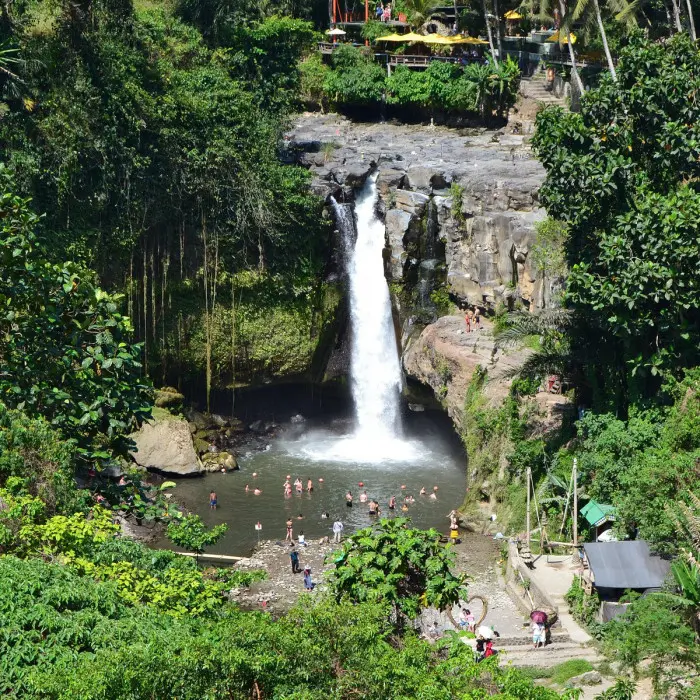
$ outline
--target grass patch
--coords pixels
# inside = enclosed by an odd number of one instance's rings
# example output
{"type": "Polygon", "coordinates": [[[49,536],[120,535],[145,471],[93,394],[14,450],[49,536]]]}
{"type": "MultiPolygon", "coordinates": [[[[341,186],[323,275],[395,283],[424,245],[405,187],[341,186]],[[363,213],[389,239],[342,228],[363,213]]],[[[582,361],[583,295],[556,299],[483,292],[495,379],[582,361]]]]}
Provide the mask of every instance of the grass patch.
{"type": "Polygon", "coordinates": [[[519,669],[523,675],[532,680],[550,679],[553,684],[564,685],[569,679],[589,671],[593,670],[593,666],[589,661],[582,659],[572,659],[552,667],[523,667],[519,669]]]}

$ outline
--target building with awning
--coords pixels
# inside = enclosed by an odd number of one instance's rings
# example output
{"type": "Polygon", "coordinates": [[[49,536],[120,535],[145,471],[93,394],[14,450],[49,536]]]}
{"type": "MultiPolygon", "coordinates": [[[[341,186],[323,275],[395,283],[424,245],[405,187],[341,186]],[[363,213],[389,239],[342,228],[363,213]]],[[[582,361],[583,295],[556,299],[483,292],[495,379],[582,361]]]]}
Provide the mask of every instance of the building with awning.
{"type": "Polygon", "coordinates": [[[607,504],[602,504],[592,499],[580,510],[581,514],[595,531],[595,536],[596,542],[602,539],[609,541],[614,538],[609,537],[602,538],[604,534],[610,535],[610,525],[616,520],[616,515],[614,506],[607,504]]]}

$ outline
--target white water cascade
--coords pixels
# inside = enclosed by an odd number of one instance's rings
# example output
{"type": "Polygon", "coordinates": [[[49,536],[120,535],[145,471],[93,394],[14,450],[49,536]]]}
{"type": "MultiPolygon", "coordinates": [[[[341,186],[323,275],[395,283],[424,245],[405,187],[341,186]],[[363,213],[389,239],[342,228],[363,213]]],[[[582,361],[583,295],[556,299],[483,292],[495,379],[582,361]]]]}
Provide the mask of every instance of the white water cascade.
{"type": "MultiPolygon", "coordinates": [[[[356,418],[356,437],[376,444],[401,435],[400,414],[401,372],[393,323],[389,290],[385,277],[382,252],[385,244],[384,224],[375,216],[376,193],[376,174],[369,178],[358,196],[355,207],[357,236],[349,261],[348,269],[352,331],[351,379],[356,418]]],[[[353,230],[341,232],[352,243],[353,230]]]]}
{"type": "Polygon", "coordinates": [[[367,181],[358,195],[355,208],[355,218],[348,208],[333,201],[337,224],[342,235],[347,261],[352,329],[351,362],[351,383],[355,412],[355,425],[354,432],[338,441],[324,454],[324,458],[349,459],[367,462],[405,460],[415,456],[415,444],[402,438],[400,409],[401,371],[392,316],[390,296],[383,265],[383,250],[385,243],[384,225],[375,214],[377,193],[375,173],[367,181]]]}

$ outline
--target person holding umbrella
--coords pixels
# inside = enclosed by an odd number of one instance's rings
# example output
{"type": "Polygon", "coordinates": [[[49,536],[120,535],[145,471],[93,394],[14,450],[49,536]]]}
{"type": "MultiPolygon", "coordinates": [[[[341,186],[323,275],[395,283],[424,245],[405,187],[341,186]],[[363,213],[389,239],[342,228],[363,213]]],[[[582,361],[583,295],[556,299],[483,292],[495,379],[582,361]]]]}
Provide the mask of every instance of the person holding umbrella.
{"type": "Polygon", "coordinates": [[[540,645],[545,646],[546,638],[546,625],[548,617],[544,611],[536,610],[531,612],[530,617],[532,622],[533,648],[538,649],[540,645]]]}

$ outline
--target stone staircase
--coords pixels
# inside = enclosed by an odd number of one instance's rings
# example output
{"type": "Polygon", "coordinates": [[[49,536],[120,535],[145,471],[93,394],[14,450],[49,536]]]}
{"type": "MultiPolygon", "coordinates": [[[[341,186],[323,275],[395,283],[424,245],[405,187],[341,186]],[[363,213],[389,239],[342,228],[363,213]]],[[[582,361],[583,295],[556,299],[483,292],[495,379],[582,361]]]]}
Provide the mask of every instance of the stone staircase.
{"type": "Polygon", "coordinates": [[[558,97],[550,91],[546,90],[546,74],[542,71],[536,71],[531,77],[522,77],[520,85],[520,93],[523,98],[545,105],[556,105],[567,109],[567,104],[564,97],[558,97]]]}
{"type": "Polygon", "coordinates": [[[511,664],[518,667],[529,666],[543,667],[548,668],[572,659],[583,659],[593,664],[604,660],[595,647],[583,645],[570,640],[567,635],[553,635],[552,643],[538,649],[533,649],[530,637],[513,639],[498,639],[494,646],[498,651],[500,663],[504,665],[511,664]]]}

